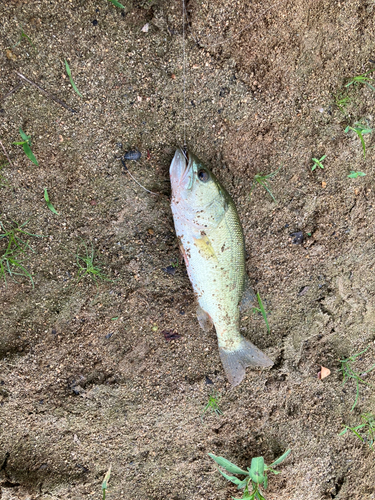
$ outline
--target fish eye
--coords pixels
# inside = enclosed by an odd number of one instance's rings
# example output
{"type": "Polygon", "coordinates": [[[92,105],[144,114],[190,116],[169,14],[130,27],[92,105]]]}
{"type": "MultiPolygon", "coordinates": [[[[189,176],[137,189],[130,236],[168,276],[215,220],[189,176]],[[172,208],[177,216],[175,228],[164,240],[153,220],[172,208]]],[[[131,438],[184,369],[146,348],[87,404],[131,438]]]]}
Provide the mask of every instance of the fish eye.
{"type": "Polygon", "coordinates": [[[198,174],[198,179],[203,182],[207,182],[209,179],[209,175],[207,171],[202,169],[200,171],[199,169],[197,176],[198,174]]]}

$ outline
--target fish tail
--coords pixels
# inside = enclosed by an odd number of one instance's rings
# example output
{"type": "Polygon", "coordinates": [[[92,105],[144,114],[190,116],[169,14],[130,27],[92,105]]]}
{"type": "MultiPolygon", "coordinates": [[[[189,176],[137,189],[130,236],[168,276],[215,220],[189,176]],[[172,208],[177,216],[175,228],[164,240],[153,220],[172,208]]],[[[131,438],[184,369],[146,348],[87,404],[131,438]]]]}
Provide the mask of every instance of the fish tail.
{"type": "Polygon", "coordinates": [[[219,346],[219,352],[224,369],[229,382],[234,386],[238,385],[241,382],[245,375],[245,367],[269,367],[273,365],[273,361],[258,348],[248,340],[241,336],[241,341],[238,347],[234,350],[226,350],[219,346]]]}

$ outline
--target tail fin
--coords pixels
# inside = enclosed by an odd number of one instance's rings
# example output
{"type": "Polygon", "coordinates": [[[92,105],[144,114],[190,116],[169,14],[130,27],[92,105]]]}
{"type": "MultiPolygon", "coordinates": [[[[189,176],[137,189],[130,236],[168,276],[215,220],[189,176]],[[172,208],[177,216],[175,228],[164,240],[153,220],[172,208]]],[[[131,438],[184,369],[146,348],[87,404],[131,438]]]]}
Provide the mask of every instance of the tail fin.
{"type": "Polygon", "coordinates": [[[252,343],[246,339],[242,337],[241,342],[238,348],[232,351],[226,350],[220,347],[219,348],[220,357],[228,380],[233,386],[239,385],[245,375],[245,367],[269,367],[273,365],[273,361],[252,343]]]}

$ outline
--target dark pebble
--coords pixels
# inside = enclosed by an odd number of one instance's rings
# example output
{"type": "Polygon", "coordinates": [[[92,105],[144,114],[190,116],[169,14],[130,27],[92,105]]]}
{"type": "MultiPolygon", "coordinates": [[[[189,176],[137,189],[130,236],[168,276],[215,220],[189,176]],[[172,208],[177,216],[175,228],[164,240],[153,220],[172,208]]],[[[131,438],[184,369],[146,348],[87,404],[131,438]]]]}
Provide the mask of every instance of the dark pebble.
{"type": "Polygon", "coordinates": [[[92,23],[95,27],[98,23],[98,22],[96,19],[92,21],[92,23]]]}
{"type": "Polygon", "coordinates": [[[171,266],[161,269],[165,272],[170,275],[174,276],[176,272],[177,268],[171,265],[171,266]]]}
{"type": "Polygon", "coordinates": [[[82,465],[77,463],[76,466],[78,468],[79,468],[85,473],[89,472],[89,469],[86,467],[82,465]]]}
{"type": "Polygon", "coordinates": [[[303,232],[301,231],[297,231],[299,232],[291,233],[290,236],[293,237],[293,244],[302,244],[304,240],[303,232]]]}
{"type": "Polygon", "coordinates": [[[165,330],[162,332],[166,341],[170,341],[179,339],[180,337],[181,339],[181,335],[179,335],[176,331],[170,330],[169,331],[165,330]]]}
{"type": "Polygon", "coordinates": [[[208,385],[212,385],[215,383],[207,376],[205,376],[205,383],[208,385]]]}
{"type": "Polygon", "coordinates": [[[126,153],[125,152],[124,158],[125,160],[129,160],[134,161],[139,160],[141,157],[141,153],[137,150],[131,150],[126,153]]]}

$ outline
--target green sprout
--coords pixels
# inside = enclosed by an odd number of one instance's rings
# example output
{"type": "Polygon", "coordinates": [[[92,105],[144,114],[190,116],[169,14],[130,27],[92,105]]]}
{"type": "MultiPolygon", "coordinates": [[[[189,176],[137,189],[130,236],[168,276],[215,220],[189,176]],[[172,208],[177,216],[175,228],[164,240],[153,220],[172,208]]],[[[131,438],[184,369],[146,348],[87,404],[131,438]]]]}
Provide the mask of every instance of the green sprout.
{"type": "Polygon", "coordinates": [[[355,381],[356,389],[356,394],[355,401],[351,409],[352,412],[357,404],[359,396],[359,387],[360,383],[364,384],[368,386],[373,387],[365,381],[361,377],[365,376],[375,368],[375,363],[372,367],[365,371],[361,371],[361,376],[356,372],[354,370],[352,366],[356,361],[358,357],[365,353],[368,349],[367,347],[366,349],[345,359],[340,360],[341,365],[340,369],[343,375],[343,385],[348,379],[352,379],[355,381]]]}
{"type": "Polygon", "coordinates": [[[79,281],[86,276],[92,278],[97,284],[97,279],[104,281],[111,281],[103,272],[100,266],[94,263],[96,259],[94,249],[92,243],[90,250],[86,244],[82,239],[82,243],[79,245],[76,256],[76,262],[78,266],[79,270],[77,278],[79,281]],[[83,248],[84,253],[80,254],[83,248]]]}
{"type": "Polygon", "coordinates": [[[211,413],[215,413],[218,417],[224,413],[220,410],[219,406],[221,395],[214,391],[209,397],[208,401],[206,405],[203,410],[203,414],[210,410],[211,413]]]}
{"type": "Polygon", "coordinates": [[[371,69],[363,74],[354,77],[344,86],[348,87],[352,85],[363,84],[367,85],[371,90],[375,91],[375,88],[368,82],[373,80],[372,79],[367,77],[367,75],[375,71],[375,69],[371,69]]]}
{"type": "Polygon", "coordinates": [[[268,183],[268,179],[269,179],[277,174],[281,168],[280,166],[279,169],[276,171],[266,175],[262,174],[256,174],[254,177],[253,183],[250,192],[250,197],[253,190],[257,183],[263,187],[269,194],[275,203],[277,203],[276,200],[273,195],[268,183]]]}
{"type": "MultiPolygon", "coordinates": [[[[218,468],[219,472],[229,481],[237,485],[238,489],[244,489],[242,500],[265,500],[260,488],[262,484],[264,489],[266,489],[268,485],[268,479],[267,472],[270,472],[274,474],[278,474],[280,473],[273,468],[285,460],[292,450],[288,449],[285,453],[270,465],[265,465],[263,457],[258,457],[252,458],[250,468],[247,468],[247,471],[243,470],[223,457],[219,457],[209,453],[208,455],[220,466],[230,473],[240,475],[246,475],[245,479],[241,480],[234,476],[229,476],[218,468]]],[[[242,499],[233,499],[236,500],[240,500],[242,499]]]]}
{"type": "Polygon", "coordinates": [[[252,312],[254,312],[261,313],[265,322],[267,329],[268,333],[270,333],[270,329],[267,317],[267,313],[266,312],[262,301],[260,296],[259,291],[256,296],[258,301],[259,308],[253,306],[252,312]]]}
{"type": "Polygon", "coordinates": [[[105,500],[106,496],[106,491],[108,487],[108,483],[111,475],[111,470],[112,466],[110,465],[109,469],[105,475],[104,479],[102,483],[102,487],[103,495],[102,500],[105,500]]]}
{"type": "Polygon", "coordinates": [[[311,171],[314,171],[317,167],[321,167],[319,168],[324,169],[324,167],[322,163],[326,157],[326,155],[323,155],[320,159],[314,158],[312,158],[313,164],[311,171]]]}
{"type": "Polygon", "coordinates": [[[373,450],[373,445],[375,441],[375,416],[370,413],[366,413],[361,416],[362,423],[354,427],[346,426],[343,430],[338,436],[344,435],[348,431],[352,432],[355,435],[364,443],[367,443],[370,449],[373,450]]]}
{"type": "Polygon", "coordinates": [[[348,174],[348,178],[356,178],[366,176],[366,173],[362,172],[351,171],[349,175],[348,174]]]}
{"type": "Polygon", "coordinates": [[[44,198],[46,202],[47,206],[51,211],[57,215],[59,215],[59,214],[50,201],[48,193],[46,187],[44,190],[44,198]]]}
{"type": "Polygon", "coordinates": [[[82,96],[77,87],[72,77],[70,68],[66,59],[64,59],[65,63],[66,71],[67,73],[71,84],[76,93],[81,97],[83,97],[82,96]]]}
{"type": "Polygon", "coordinates": [[[29,36],[24,32],[22,25],[20,25],[21,29],[21,33],[20,37],[18,41],[14,46],[14,47],[20,44],[23,38],[26,38],[31,45],[32,45],[35,50],[36,48],[29,36]]]}
{"type": "Polygon", "coordinates": [[[14,145],[22,145],[24,152],[29,159],[36,165],[38,166],[38,162],[31,150],[31,139],[30,141],[31,136],[28,136],[20,127],[19,132],[23,141],[17,142],[13,142],[14,145]]]}
{"type": "Polygon", "coordinates": [[[32,250],[28,242],[23,239],[24,236],[42,237],[38,235],[30,233],[22,229],[27,223],[27,222],[20,225],[16,223],[11,224],[9,228],[6,228],[4,224],[0,221],[0,279],[4,279],[6,285],[7,283],[7,274],[16,282],[15,276],[23,276],[29,278],[34,289],[34,282],[30,273],[23,264],[22,254],[25,254],[27,250],[32,250]]]}
{"type": "Polygon", "coordinates": [[[121,4],[121,3],[116,0],[109,0],[112,4],[120,8],[123,8],[124,10],[125,6],[121,4]]]}
{"type": "Polygon", "coordinates": [[[344,132],[347,133],[351,130],[355,132],[358,136],[361,142],[363,150],[364,158],[366,158],[366,149],[365,142],[363,136],[363,135],[371,133],[373,129],[367,127],[359,122],[355,122],[354,127],[348,126],[347,126],[344,132]]]}
{"type": "Polygon", "coordinates": [[[345,116],[346,114],[346,108],[351,101],[351,98],[348,96],[344,96],[341,94],[337,95],[336,94],[335,103],[336,105],[345,116]]]}

